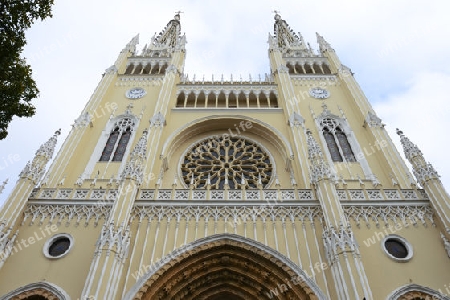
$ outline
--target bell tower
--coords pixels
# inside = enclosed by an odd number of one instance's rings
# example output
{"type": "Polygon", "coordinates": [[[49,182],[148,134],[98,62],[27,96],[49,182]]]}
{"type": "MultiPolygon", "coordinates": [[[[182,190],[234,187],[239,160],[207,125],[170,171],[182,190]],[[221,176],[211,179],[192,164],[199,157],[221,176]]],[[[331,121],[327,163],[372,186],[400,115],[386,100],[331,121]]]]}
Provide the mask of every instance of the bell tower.
{"type": "Polygon", "coordinates": [[[444,293],[450,277],[450,200],[433,166],[427,163],[421,151],[399,130],[400,140],[413,171],[409,170],[349,68],[342,64],[333,47],[318,33],[316,50],[275,11],[274,31],[268,35],[269,73],[257,77],[203,78],[184,73],[186,38],[182,30],[179,11],[162,31],[139,48],[139,34],[132,38],[105,73],[56,155],[52,158],[60,130],[40,147],[32,161],[26,165],[0,214],[0,299],[298,299],[313,300],[450,298],[444,293]]]}

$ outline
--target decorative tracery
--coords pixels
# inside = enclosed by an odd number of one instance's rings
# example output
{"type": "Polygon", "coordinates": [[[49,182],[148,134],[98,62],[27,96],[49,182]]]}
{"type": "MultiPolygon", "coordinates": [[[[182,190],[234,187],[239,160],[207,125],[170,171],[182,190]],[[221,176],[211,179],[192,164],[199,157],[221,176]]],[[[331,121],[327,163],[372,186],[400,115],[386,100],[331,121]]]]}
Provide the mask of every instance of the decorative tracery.
{"type": "Polygon", "coordinates": [[[330,118],[325,118],[321,120],[320,124],[324,138],[327,144],[328,149],[332,159],[335,162],[344,162],[344,157],[347,162],[355,162],[356,160],[352,149],[347,136],[336,119],[330,118]]]}
{"type": "Polygon", "coordinates": [[[133,130],[135,123],[129,118],[124,118],[117,121],[114,125],[100,158],[100,161],[122,161],[124,155],[133,130]]]}
{"type": "Polygon", "coordinates": [[[187,153],[181,166],[182,177],[184,181],[188,186],[192,184],[196,189],[203,188],[210,184],[211,189],[224,189],[227,184],[230,189],[247,188],[257,188],[259,184],[266,186],[269,182],[271,178],[273,170],[272,164],[268,155],[261,147],[254,142],[242,138],[230,137],[225,135],[217,138],[212,137],[201,141],[194,145],[187,153]]]}

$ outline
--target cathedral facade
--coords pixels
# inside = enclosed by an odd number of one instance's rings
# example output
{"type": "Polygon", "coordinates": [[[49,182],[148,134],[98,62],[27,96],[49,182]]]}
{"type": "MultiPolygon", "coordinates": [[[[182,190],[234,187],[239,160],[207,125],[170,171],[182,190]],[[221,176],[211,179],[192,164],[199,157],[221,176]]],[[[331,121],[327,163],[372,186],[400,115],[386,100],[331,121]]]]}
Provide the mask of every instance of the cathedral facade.
{"type": "Polygon", "coordinates": [[[433,166],[427,162],[420,150],[401,130],[397,130],[405,155],[412,167],[412,174],[355,79],[350,69],[341,63],[334,49],[323,37],[317,34],[318,51],[314,50],[276,12],[273,33],[269,35],[270,73],[255,79],[220,78],[200,79],[183,74],[186,38],[182,33],[179,13],[141,50],[137,50],[138,36],[134,37],[121,52],[113,65],[109,67],[54,158],[59,131],[40,147],[32,161],[24,167],[14,189],[0,211],[0,299],[128,299],[209,299],[213,300],[276,299],[333,299],[345,300],[450,299],[450,198],[433,166]]]}

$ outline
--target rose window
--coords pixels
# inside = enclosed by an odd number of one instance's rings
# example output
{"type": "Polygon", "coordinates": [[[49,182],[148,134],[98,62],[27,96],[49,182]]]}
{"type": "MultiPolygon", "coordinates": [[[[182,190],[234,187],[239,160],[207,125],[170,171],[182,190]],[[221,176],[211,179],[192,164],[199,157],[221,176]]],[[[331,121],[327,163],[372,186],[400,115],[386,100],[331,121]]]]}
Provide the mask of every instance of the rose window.
{"type": "Polygon", "coordinates": [[[186,185],[190,186],[192,183],[196,189],[206,188],[209,180],[212,189],[224,189],[226,183],[230,189],[241,189],[244,185],[246,189],[257,188],[259,181],[264,188],[270,181],[272,174],[272,164],[268,155],[263,149],[254,142],[241,138],[222,136],[220,137],[212,137],[201,141],[194,145],[187,153],[184,158],[181,168],[183,179],[186,185]]]}

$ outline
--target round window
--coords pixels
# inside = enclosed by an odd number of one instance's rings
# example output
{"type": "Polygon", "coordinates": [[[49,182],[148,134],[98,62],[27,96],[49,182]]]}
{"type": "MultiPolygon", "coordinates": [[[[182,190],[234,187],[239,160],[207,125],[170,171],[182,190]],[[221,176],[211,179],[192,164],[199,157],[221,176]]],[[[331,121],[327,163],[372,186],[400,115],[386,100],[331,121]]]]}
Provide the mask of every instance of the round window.
{"type": "Polygon", "coordinates": [[[395,235],[388,235],[383,241],[382,245],[383,249],[389,257],[397,261],[401,261],[402,262],[407,261],[412,258],[413,251],[411,245],[403,238],[399,236],[395,235]]]}
{"type": "Polygon", "coordinates": [[[209,182],[211,189],[223,189],[227,183],[230,189],[239,189],[243,187],[247,189],[256,189],[260,183],[263,187],[268,185],[271,179],[273,171],[273,166],[270,158],[266,151],[258,144],[244,138],[231,137],[226,135],[207,138],[197,143],[187,151],[181,164],[181,170],[184,183],[188,186],[193,184],[196,189],[206,188],[209,182]]]}
{"type": "Polygon", "coordinates": [[[47,241],[44,246],[44,255],[48,258],[59,258],[65,256],[73,246],[73,239],[70,235],[66,234],[59,234],[54,236],[47,241]]]}

